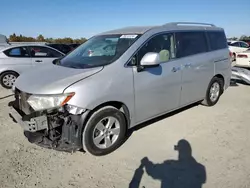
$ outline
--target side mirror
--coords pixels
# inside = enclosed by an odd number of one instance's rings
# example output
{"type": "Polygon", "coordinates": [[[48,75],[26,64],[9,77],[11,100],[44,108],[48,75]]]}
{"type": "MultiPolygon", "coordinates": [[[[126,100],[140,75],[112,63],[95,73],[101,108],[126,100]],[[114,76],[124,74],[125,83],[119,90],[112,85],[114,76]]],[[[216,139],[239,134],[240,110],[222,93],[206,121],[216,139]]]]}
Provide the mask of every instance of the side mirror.
{"type": "Polygon", "coordinates": [[[142,71],[144,68],[151,67],[155,67],[159,66],[160,62],[160,58],[159,53],[151,52],[147,52],[149,53],[146,53],[143,57],[140,62],[140,66],[138,68],[138,72],[142,71]]]}

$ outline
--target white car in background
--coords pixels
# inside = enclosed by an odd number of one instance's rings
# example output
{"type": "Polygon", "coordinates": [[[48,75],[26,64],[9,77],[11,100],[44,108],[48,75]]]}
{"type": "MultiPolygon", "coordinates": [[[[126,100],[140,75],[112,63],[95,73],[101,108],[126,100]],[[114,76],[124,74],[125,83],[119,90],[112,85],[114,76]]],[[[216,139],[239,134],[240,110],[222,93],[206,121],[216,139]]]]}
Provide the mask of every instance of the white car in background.
{"type": "Polygon", "coordinates": [[[52,61],[66,55],[61,52],[55,49],[48,46],[42,45],[38,45],[30,44],[28,45],[17,45],[19,46],[14,45],[10,45],[7,47],[0,48],[0,84],[5,88],[10,89],[19,75],[25,71],[38,65],[41,65],[47,63],[52,63],[52,61]]]}
{"type": "Polygon", "coordinates": [[[236,55],[237,53],[246,51],[250,48],[249,44],[243,41],[228,41],[228,44],[230,52],[232,52],[233,58],[233,60],[236,60],[236,55]]]}
{"type": "Polygon", "coordinates": [[[248,51],[241,52],[236,54],[236,57],[235,66],[241,67],[250,68],[250,50],[246,50],[248,51]]]}

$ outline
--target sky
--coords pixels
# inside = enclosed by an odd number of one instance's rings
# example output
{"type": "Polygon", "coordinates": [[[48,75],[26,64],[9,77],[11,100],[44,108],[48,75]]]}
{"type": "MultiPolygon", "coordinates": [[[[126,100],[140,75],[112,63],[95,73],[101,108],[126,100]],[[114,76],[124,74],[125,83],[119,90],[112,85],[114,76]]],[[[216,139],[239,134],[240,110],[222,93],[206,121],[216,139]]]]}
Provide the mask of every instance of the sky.
{"type": "Polygon", "coordinates": [[[201,22],[212,23],[225,29],[227,37],[246,35],[250,35],[250,0],[160,0],[41,0],[37,1],[33,0],[0,0],[0,14],[1,22],[0,33],[8,36],[14,33],[35,37],[41,34],[45,37],[66,37],[79,38],[83,37],[88,38],[98,33],[105,31],[122,27],[148,25],[159,25],[171,22],[185,21],[194,22],[201,22]]]}

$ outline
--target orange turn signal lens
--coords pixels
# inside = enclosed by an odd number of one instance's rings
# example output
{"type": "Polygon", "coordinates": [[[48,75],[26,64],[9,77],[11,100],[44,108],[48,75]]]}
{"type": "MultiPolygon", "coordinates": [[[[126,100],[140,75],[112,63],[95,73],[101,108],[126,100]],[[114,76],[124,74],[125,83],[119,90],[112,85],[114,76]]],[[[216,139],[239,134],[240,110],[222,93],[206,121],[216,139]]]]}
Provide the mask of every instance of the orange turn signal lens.
{"type": "Polygon", "coordinates": [[[75,94],[76,93],[72,93],[68,94],[68,95],[65,99],[61,104],[61,106],[65,105],[75,94]]]}

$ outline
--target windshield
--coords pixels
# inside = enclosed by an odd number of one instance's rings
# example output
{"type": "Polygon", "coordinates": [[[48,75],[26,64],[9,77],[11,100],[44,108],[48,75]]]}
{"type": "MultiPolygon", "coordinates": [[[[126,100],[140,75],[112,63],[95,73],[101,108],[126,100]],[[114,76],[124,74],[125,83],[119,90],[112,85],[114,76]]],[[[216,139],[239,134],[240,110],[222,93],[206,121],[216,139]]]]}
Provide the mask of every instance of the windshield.
{"type": "Polygon", "coordinates": [[[103,35],[99,36],[96,36],[90,39],[73,51],[63,58],[62,58],[58,64],[62,66],[74,68],[89,68],[93,67],[106,65],[111,63],[118,59],[140,36],[141,35],[103,35]]]}

